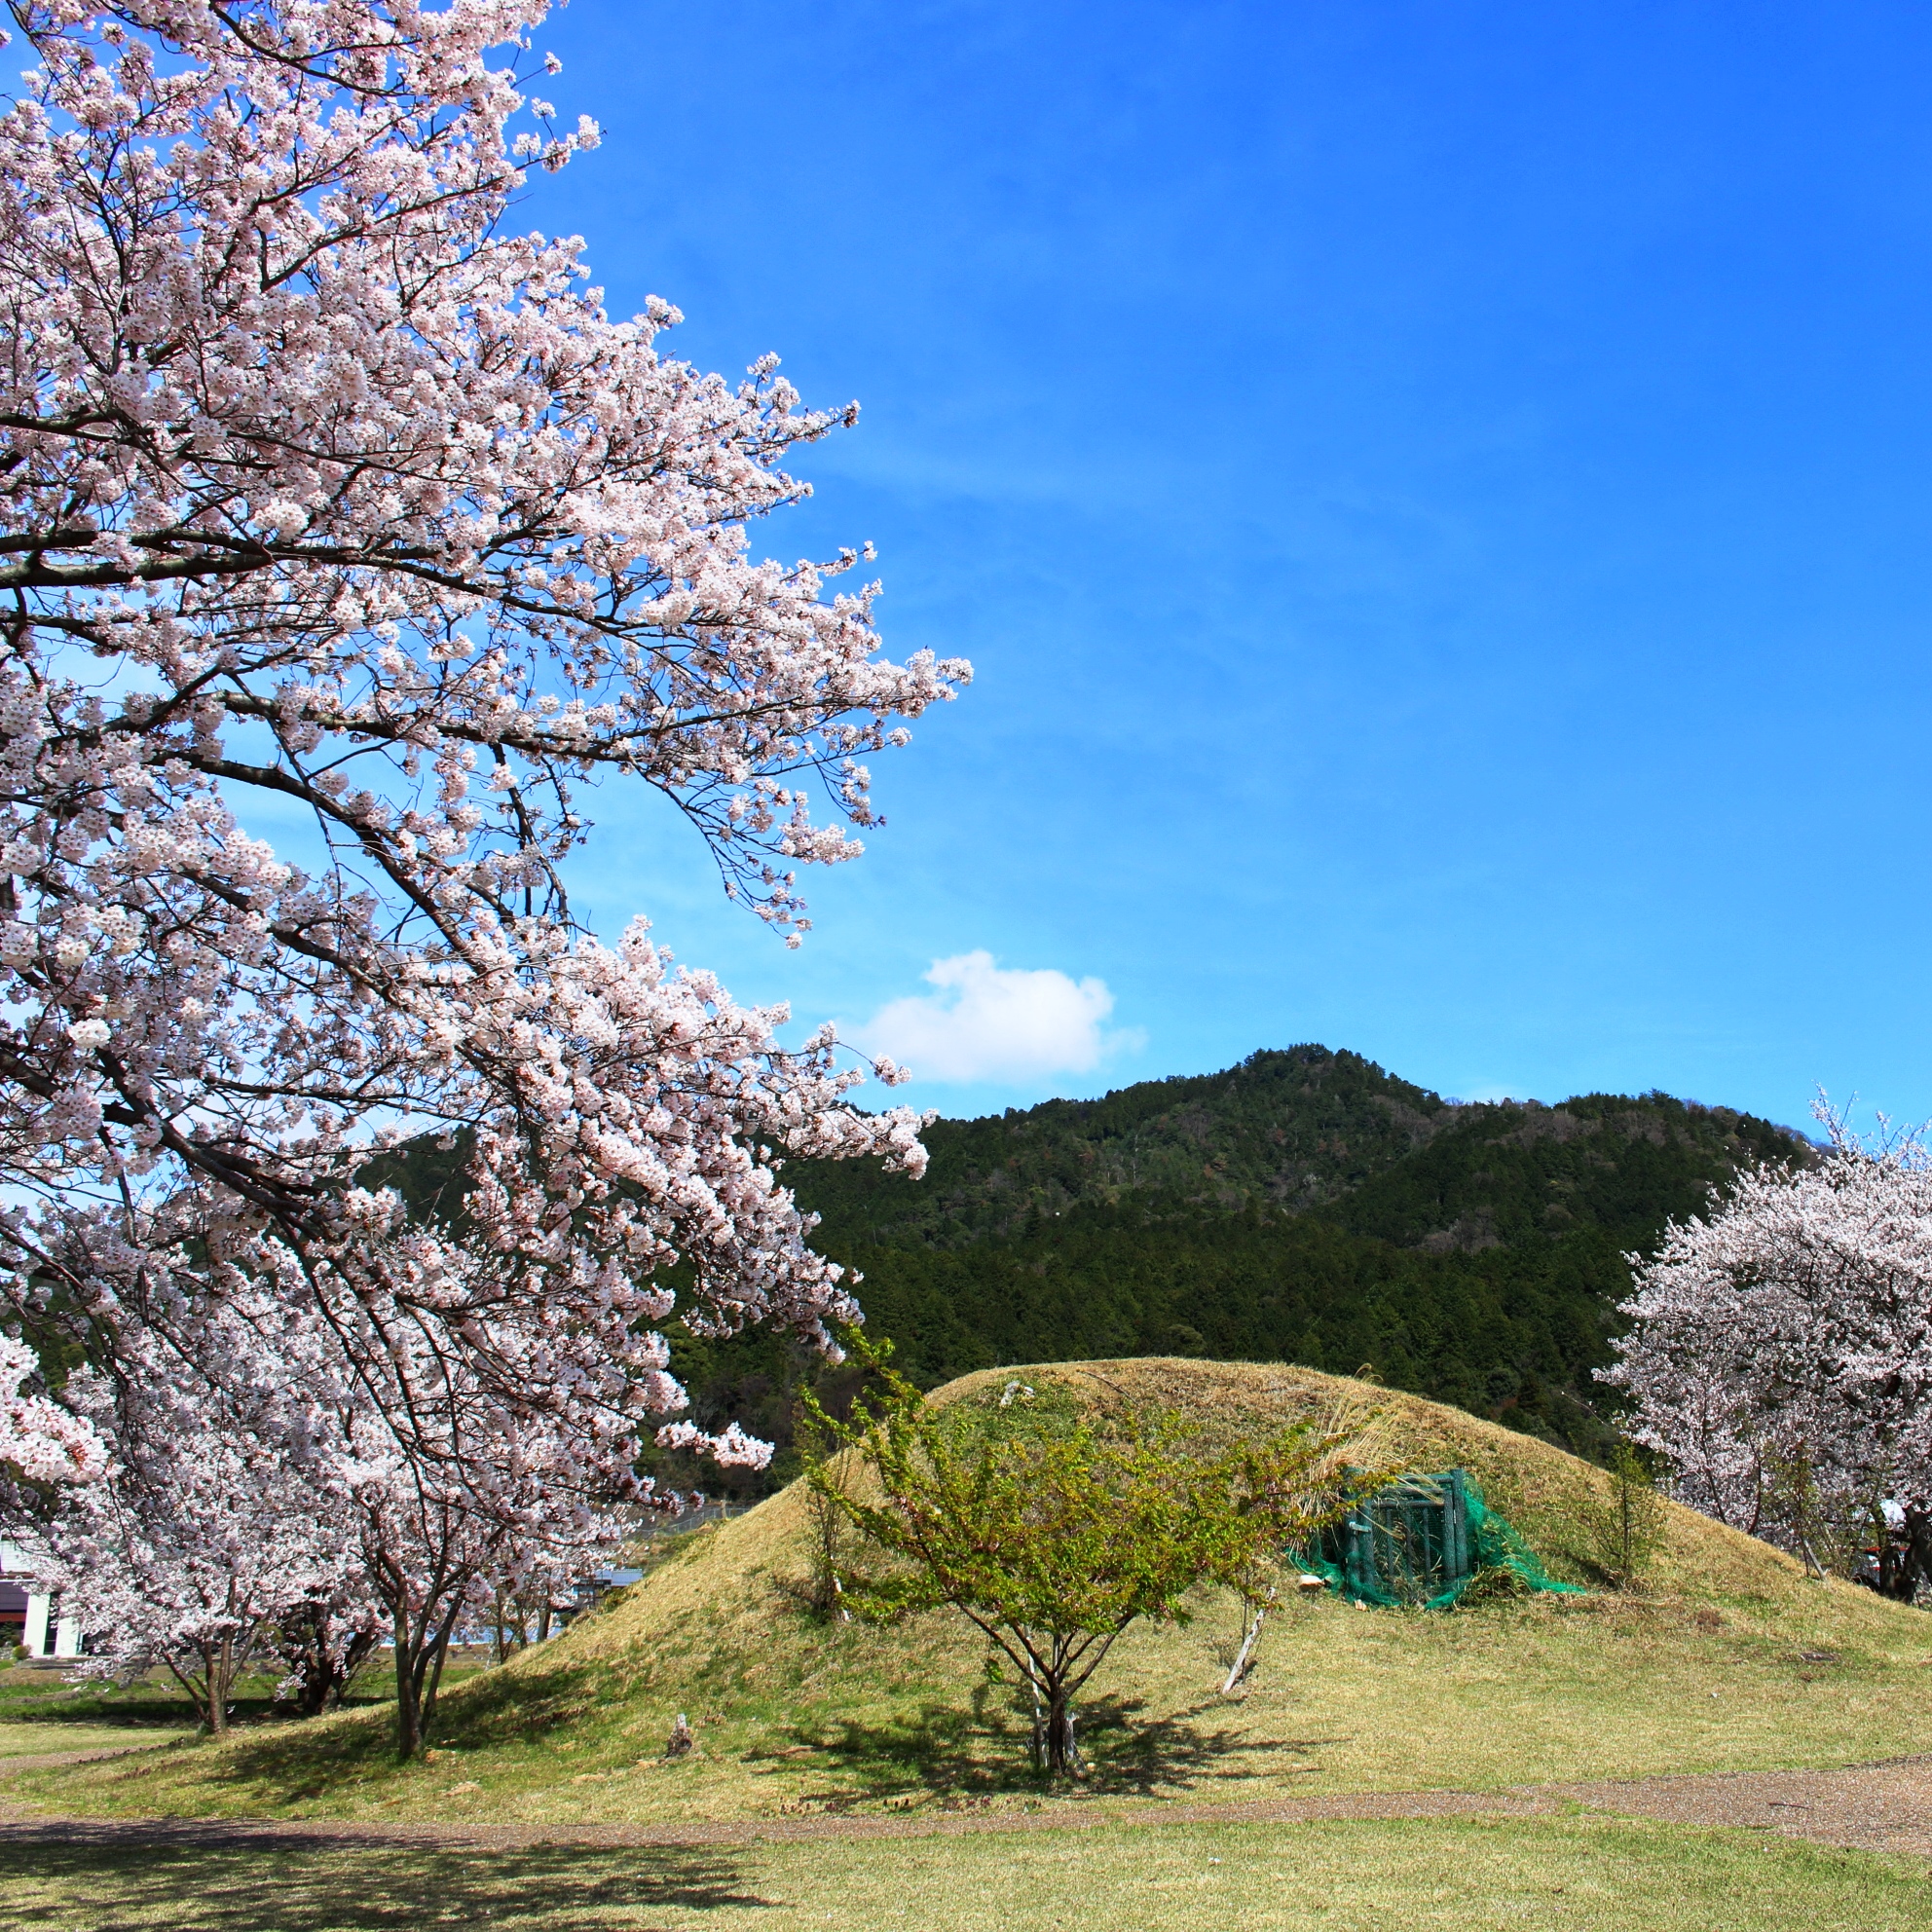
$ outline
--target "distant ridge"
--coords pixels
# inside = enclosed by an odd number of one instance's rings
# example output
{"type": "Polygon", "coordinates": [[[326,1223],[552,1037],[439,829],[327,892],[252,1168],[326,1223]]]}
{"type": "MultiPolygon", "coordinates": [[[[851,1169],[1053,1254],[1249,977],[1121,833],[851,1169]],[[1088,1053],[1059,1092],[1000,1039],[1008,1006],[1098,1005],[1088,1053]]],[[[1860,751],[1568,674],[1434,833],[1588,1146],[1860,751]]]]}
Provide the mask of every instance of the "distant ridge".
{"type": "MultiPolygon", "coordinates": [[[[1221,1072],[1139,1083],[1088,1101],[1063,1100],[929,1129],[930,1169],[919,1183],[857,1163],[794,1162],[786,1175],[823,1218],[817,1245],[865,1275],[859,1293],[872,1327],[895,1339],[902,1362],[925,1384],[1001,1363],[1155,1355],[1290,1361],[1344,1375],[1368,1365],[1384,1381],[1593,1455],[1611,1439],[1596,1368],[1607,1361],[1629,1274],[1622,1253],[1650,1247],[1669,1219],[1698,1213],[1743,1165],[1815,1157],[1803,1135],[1746,1113],[1653,1094],[1455,1104],[1354,1053],[1306,1044],[1259,1053],[1221,1072]]],[[[681,1344],[680,1356],[704,1410],[784,1434],[792,1375],[775,1344],[749,1337],[733,1344],[681,1344]]]]}
{"type": "MultiPolygon", "coordinates": [[[[1456,1104],[1355,1054],[1313,1043],[1258,1053],[1221,1072],[1137,1083],[1091,1100],[1058,1100],[975,1120],[940,1120],[926,1132],[930,1170],[917,1183],[868,1163],[790,1162],[785,1176],[822,1219],[815,1245],[864,1277],[858,1291],[872,1331],[892,1338],[901,1364],[925,1386],[1001,1364],[1127,1356],[1292,1362],[1340,1376],[1369,1368],[1384,1384],[1465,1409],[1584,1455],[1601,1457],[1613,1439],[1614,1416],[1593,1372],[1607,1362],[1630,1280],[1625,1253],[1650,1249],[1668,1221],[1697,1214],[1743,1166],[1817,1158],[1805,1135],[1747,1113],[1653,1094],[1456,1104]]],[[[762,1331],[720,1342],[672,1330],[673,1365],[707,1428],[734,1419],[782,1446],[789,1442],[798,1382],[822,1372],[794,1341],[762,1331]]],[[[445,1212],[461,1158],[425,1137],[370,1165],[368,1179],[399,1184],[420,1212],[445,1212]]],[[[743,1493],[762,1492],[795,1469],[784,1453],[769,1476],[725,1475],[743,1493]]],[[[721,1472],[673,1464],[671,1477],[715,1488],[721,1472]]]]}
{"type": "Polygon", "coordinates": [[[1728,1179],[1740,1162],[1809,1155],[1803,1136],[1748,1114],[1664,1096],[1581,1096],[1548,1106],[1536,1101],[1450,1102],[1353,1053],[1308,1044],[1259,1053],[1221,1072],[1139,1083],[1090,1101],[1059,1100],[970,1121],[940,1120],[925,1135],[933,1164],[917,1184],[860,1164],[795,1163],[789,1175],[841,1234],[949,1245],[1014,1232],[1027,1216],[1153,1189],[1231,1208],[1253,1202],[1300,1213],[1357,1197],[1340,1223],[1406,1244],[1440,1235],[1449,1245],[1486,1245],[1482,1215],[1500,1213],[1519,1231],[1532,1195],[1544,1215],[1652,1229],[1659,1188],[1671,1197],[1665,1212],[1695,1212],[1710,1182],[1728,1179]],[[1680,1150],[1674,1159],[1635,1158],[1637,1174],[1607,1190],[1608,1176],[1633,1166],[1631,1144],[1680,1150]],[[1468,1149],[1487,1148],[1474,1184],[1468,1149]],[[1387,1188],[1373,1184],[1400,1169],[1405,1178],[1387,1188]],[[1472,1213],[1478,1222],[1458,1234],[1457,1223],[1472,1213]]]}

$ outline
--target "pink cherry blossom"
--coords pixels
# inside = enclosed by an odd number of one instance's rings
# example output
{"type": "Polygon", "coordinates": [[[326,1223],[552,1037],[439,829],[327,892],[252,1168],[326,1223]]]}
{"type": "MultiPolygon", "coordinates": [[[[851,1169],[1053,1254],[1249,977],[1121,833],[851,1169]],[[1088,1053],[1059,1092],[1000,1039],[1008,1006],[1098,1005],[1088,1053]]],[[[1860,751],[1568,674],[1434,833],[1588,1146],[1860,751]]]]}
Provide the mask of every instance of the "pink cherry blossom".
{"type": "MultiPolygon", "coordinates": [[[[875,817],[866,761],[971,677],[960,660],[883,658],[859,547],[814,563],[761,556],[752,532],[809,490],[786,465],[856,412],[807,410],[768,356],[732,383],[665,353],[671,305],[610,317],[575,241],[514,231],[511,203],[532,166],[554,169],[597,144],[522,92],[541,0],[16,0],[25,77],[0,112],[0,587],[10,593],[0,653],[0,1240],[17,1311],[60,1318],[116,1388],[118,1476],[97,1501],[96,1549],[172,1549],[164,1489],[130,1490],[153,1424],[128,1392],[164,1373],[208,1390],[210,1443],[244,1425],[243,1466],[304,1455],[275,1478],[319,1487],[327,1548],[347,1547],[431,1699],[437,1645],[476,1592],[604,1546],[618,1508],[660,1503],[631,1476],[640,1443],[683,1405],[660,1330],[673,1318],[707,1335],[770,1321],[820,1344],[858,1309],[781,1177],[786,1158],[870,1156],[920,1172],[919,1116],[849,1103],[861,1075],[827,1031],[784,1047],[785,1009],[745,1009],[635,922],[608,945],[575,919],[563,880],[600,781],[653,787],[708,845],[726,890],[797,942],[801,868],[850,860],[875,817]],[[421,1133],[442,1135],[460,1174],[431,1226],[365,1179],[372,1154],[421,1133]],[[259,836],[272,807],[314,825],[316,850],[299,862],[259,836]]],[[[727,1462],[764,1453],[730,1429],[698,1444],[727,1462]]],[[[97,1385],[81,1376],[73,1413],[106,1418],[97,1385]]]]}
{"type": "Polygon", "coordinates": [[[0,1491],[12,1477],[35,1484],[88,1483],[103,1474],[109,1462],[105,1445],[87,1422],[45,1396],[27,1393],[28,1385],[39,1378],[40,1365],[34,1352],[19,1341],[0,1332],[0,1491]]]}
{"type": "Polygon", "coordinates": [[[1632,1257],[1636,1292],[1623,1308],[1632,1324],[1605,1380],[1627,1390],[1634,1405],[1632,1433],[1669,1459],[1682,1499],[1732,1525],[1779,1541],[1800,1553],[1814,1534],[1863,1541],[1889,1503],[1922,1516],[1932,1499],[1932,1159],[1916,1134],[1887,1134],[1875,1146],[1862,1145],[1831,1115],[1820,1113],[1833,1134],[1831,1147],[1814,1166],[1768,1165],[1742,1174],[1706,1216],[1671,1226],[1653,1258],[1632,1257]]]}

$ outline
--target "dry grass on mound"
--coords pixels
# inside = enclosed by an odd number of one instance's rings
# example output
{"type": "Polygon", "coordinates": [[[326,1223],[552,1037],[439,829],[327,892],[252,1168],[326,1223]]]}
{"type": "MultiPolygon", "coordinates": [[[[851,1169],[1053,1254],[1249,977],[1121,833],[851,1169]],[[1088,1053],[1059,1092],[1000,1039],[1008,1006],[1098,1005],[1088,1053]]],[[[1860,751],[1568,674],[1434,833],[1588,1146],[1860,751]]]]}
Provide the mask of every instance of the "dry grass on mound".
{"type": "MultiPolygon", "coordinates": [[[[1130,1632],[1091,1689],[1082,1734],[1094,1769],[1082,1795],[1121,1802],[1427,1788],[1493,1789],[1536,1781],[1864,1762],[1921,1749],[1932,1693],[1932,1618],[1845,1585],[1818,1583],[1765,1545],[1673,1506],[1667,1549],[1645,1594],[1491,1601],[1449,1613],[1361,1612],[1327,1596],[1292,1605],[1269,1630],[1251,1689],[1229,1699],[1216,1690],[1239,1621],[1233,1600],[1204,1592],[1190,1625],[1130,1632]]],[[[988,1667],[985,1640],[947,1614],[887,1629],[811,1621],[784,1587],[804,1573],[801,1500],[790,1490],[732,1522],[696,1533],[650,1578],[553,1643],[449,1694],[431,1761],[396,1768],[381,1712],[152,1753],[140,1761],[21,1775],[12,1793],[51,1808],[114,1813],[638,1821],[1041,1802],[1026,1758],[1020,1688],[988,1667]],[[678,1711],[689,1712],[701,1749],[669,1763],[662,1747],[678,1711]]],[[[1011,1376],[1059,1377],[1107,1402],[1166,1403],[1233,1432],[1350,1399],[1378,1401],[1384,1448],[1413,1468],[1467,1467],[1557,1573],[1582,1577],[1584,1499],[1607,1479],[1560,1451],[1441,1406],[1294,1368],[1156,1360],[1002,1371],[950,1386],[954,1398],[1011,1376]]]]}

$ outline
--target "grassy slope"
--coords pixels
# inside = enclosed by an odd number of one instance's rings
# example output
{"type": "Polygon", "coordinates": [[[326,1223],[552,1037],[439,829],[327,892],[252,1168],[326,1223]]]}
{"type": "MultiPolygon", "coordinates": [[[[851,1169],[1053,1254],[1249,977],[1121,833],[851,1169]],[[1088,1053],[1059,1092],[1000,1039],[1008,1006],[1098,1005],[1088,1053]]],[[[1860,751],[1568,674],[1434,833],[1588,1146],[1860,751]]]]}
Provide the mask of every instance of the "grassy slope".
{"type": "MultiPolygon", "coordinates": [[[[1095,1685],[1085,1717],[1091,1798],[1247,1797],[1428,1787],[1486,1789],[1529,1781],[1857,1762],[1920,1750],[1932,1691],[1932,1619],[1845,1585],[1813,1582],[1778,1552],[1684,1510],[1672,1509],[1669,1547],[1648,1595],[1489,1603],[1449,1615],[1358,1611],[1328,1598],[1295,1605],[1269,1633],[1252,1691],[1223,1700],[1215,1688],[1237,1623],[1233,1603],[1208,1597],[1189,1627],[1131,1632],[1095,1685]]],[[[563,1820],[721,1818],[834,1810],[1034,1804],[1016,1688],[987,1676],[984,1641],[946,1616],[890,1630],[816,1625],[788,1606],[781,1584],[801,1571],[799,1499],[789,1491],[730,1524],[698,1533],[653,1576],[555,1643],[461,1687],[447,1700],[433,1761],[398,1769],[389,1762],[382,1715],[374,1712],[16,1780],[14,1793],[58,1808],[169,1813],[563,1820]],[[678,1710],[688,1710],[703,1745],[693,1758],[666,1764],[661,1747],[678,1710]]],[[[1579,1498],[1604,1477],[1557,1450],[1455,1411],[1294,1368],[1136,1359],[1026,1371],[1067,1377],[1104,1402],[1161,1400],[1232,1431],[1352,1396],[1382,1399],[1388,1447],[1415,1467],[1466,1466],[1555,1569],[1577,1571],[1579,1498]]]]}

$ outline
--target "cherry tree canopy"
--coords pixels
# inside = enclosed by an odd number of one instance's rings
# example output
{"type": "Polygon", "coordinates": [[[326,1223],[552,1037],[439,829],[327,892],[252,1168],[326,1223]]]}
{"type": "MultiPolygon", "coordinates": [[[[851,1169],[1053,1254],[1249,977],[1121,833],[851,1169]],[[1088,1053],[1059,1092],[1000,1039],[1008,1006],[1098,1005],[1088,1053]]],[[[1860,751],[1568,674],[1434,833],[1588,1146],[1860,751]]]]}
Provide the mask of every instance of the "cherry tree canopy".
{"type": "Polygon", "coordinates": [[[87,1668],[114,1675],[166,1667],[181,1681],[210,1730],[224,1730],[230,1689],[269,1620],[307,1603],[341,1603],[361,1587],[336,1486],[343,1468],[305,1414],[282,1356],[252,1346],[249,1328],[212,1297],[168,1337],[131,1322],[121,1325],[113,1375],[86,1365],[68,1377],[63,1397],[116,1451],[106,1477],[68,1490],[38,1537],[37,1572],[82,1616],[91,1635],[87,1668]],[[178,1342],[191,1331],[225,1371],[217,1384],[184,1363],[178,1342]]]}
{"type": "MultiPolygon", "coordinates": [[[[502,1377],[522,1376],[528,1393],[513,1404],[475,1371],[477,1349],[455,1346],[425,1304],[398,1311],[379,1329],[356,1295],[316,1296],[248,1269],[193,1280],[187,1292],[154,1287],[142,1315],[117,1308],[111,1372],[88,1365],[67,1380],[65,1403],[114,1450],[105,1477],[64,1489],[38,1528],[42,1572],[72,1591],[96,1668],[118,1672],[166,1664],[188,1685],[217,1730],[229,1684],[261,1639],[291,1627],[344,1643],[380,1628],[394,1642],[404,1749],[419,1747],[451,1631],[498,1592],[576,1579],[608,1558],[628,1529],[619,1505],[650,1500],[636,1471],[636,1416],[651,1413],[657,1391],[629,1385],[617,1369],[593,1377],[578,1354],[528,1348],[530,1329],[470,1321],[502,1377]]],[[[410,1230],[414,1267],[462,1267],[464,1251],[410,1230]]],[[[677,1423],[671,1429],[727,1457],[769,1453],[731,1430],[719,1440],[677,1423]]],[[[390,1257],[391,1280],[413,1264],[390,1257]]]]}
{"type": "Polygon", "coordinates": [[[0,1332],[0,1485],[12,1470],[34,1484],[88,1483],[104,1473],[109,1460],[105,1446],[88,1423],[41,1394],[29,1393],[29,1385],[40,1378],[40,1362],[31,1348],[0,1332]]]}
{"type": "Polygon", "coordinates": [[[853,414],[806,411],[768,359],[733,385],[661,353],[674,309],[609,318],[574,242],[510,232],[506,218],[527,166],[557,167],[597,139],[523,91],[539,0],[9,0],[25,76],[0,119],[0,1170],[16,1297],[69,1309],[108,1339],[126,1310],[165,1330],[199,1294],[267,1286],[312,1318],[410,1456],[449,1464],[447,1430],[394,1397],[398,1372],[545,1428],[598,1414],[614,1443],[679,1402],[653,1327],[673,1314],[713,1332],[771,1319],[815,1335],[853,1308],[776,1171],[785,1154],[876,1154],[917,1171],[916,1117],[853,1111],[829,1034],[781,1051],[782,1011],[745,1010],[634,926],[606,946],[573,922],[559,868],[586,833],[582,788],[606,774],[661,790],[716,853],[726,887],[797,940],[799,867],[851,858],[873,815],[865,759],[971,675],[963,662],[879,657],[871,586],[840,588],[857,556],[785,564],[761,558],[749,527],[806,493],[783,463],[853,414]],[[458,1135],[468,1177],[462,1248],[354,1180],[373,1144],[427,1127],[458,1135]],[[269,811],[314,827],[301,865],[258,836],[269,811]]]}
{"type": "Polygon", "coordinates": [[[1887,1501],[1922,1515],[1932,1497],[1932,1163],[1918,1138],[1904,1135],[1868,1150],[1834,1125],[1834,1145],[1813,1168],[1765,1167],[1742,1174],[1708,1217],[1671,1226],[1653,1259],[1633,1258],[1637,1290],[1623,1310],[1633,1323],[1606,1379],[1628,1390],[1636,1408],[1632,1434],[1669,1458],[1682,1499],[1737,1527],[1798,1546],[1816,1526],[1873,1524],[1887,1501]]]}

